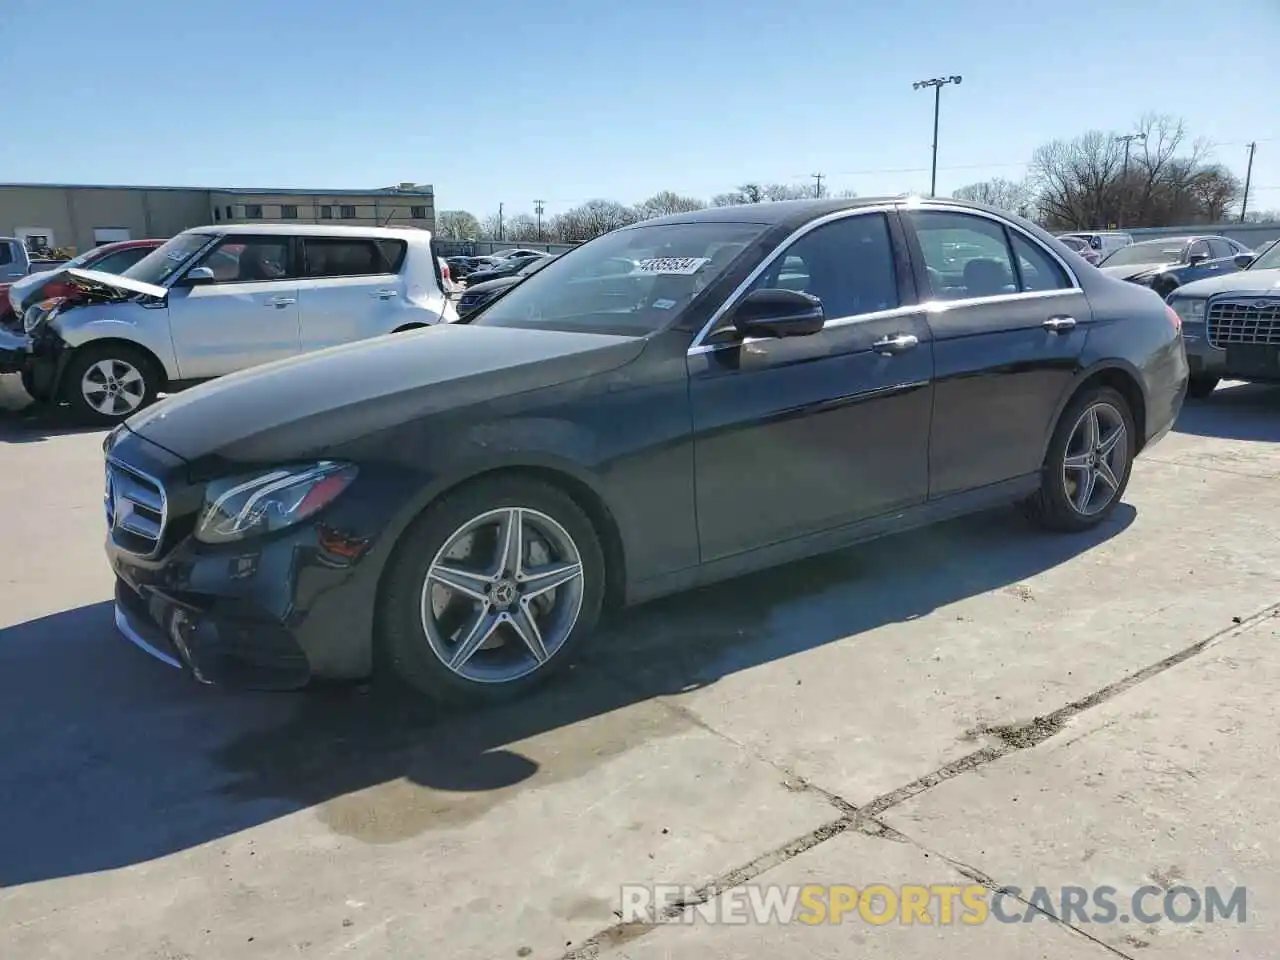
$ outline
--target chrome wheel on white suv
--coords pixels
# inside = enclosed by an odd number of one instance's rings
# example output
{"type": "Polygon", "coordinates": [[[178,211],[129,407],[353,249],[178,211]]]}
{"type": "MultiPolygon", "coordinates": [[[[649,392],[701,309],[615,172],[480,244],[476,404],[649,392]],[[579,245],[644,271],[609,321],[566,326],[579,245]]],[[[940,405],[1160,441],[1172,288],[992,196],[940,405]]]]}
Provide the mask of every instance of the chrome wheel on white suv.
{"type": "Polygon", "coordinates": [[[79,418],[93,423],[110,424],[121,422],[155,400],[159,384],[154,363],[144,353],[125,344],[106,343],[101,345],[91,344],[75,352],[63,376],[62,394],[79,418]]]}

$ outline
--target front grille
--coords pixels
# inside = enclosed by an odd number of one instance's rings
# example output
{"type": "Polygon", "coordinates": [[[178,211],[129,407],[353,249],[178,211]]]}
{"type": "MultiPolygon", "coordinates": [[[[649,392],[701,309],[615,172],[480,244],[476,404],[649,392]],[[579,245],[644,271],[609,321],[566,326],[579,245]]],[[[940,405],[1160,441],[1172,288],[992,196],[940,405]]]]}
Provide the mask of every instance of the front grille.
{"type": "Polygon", "coordinates": [[[108,460],[106,468],[106,487],[104,499],[107,523],[112,539],[120,548],[144,557],[152,557],[160,551],[167,515],[167,502],[164,488],[152,478],[115,460],[108,460]]]}
{"type": "Polygon", "coordinates": [[[1280,297],[1266,298],[1236,298],[1211,301],[1208,307],[1206,321],[1206,336],[1210,346],[1223,347],[1229,344],[1280,345],[1280,297]]]}

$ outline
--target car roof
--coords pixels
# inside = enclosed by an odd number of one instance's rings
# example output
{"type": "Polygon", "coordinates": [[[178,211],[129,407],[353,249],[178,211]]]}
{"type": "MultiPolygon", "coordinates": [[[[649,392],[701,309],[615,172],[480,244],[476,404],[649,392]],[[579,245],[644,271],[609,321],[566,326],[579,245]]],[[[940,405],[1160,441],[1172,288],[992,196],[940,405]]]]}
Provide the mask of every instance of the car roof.
{"type": "Polygon", "coordinates": [[[214,233],[231,236],[249,235],[260,236],[282,235],[289,236],[396,238],[417,241],[431,238],[430,231],[414,228],[403,228],[336,226],[309,224],[262,223],[258,224],[213,224],[192,228],[183,232],[198,233],[214,233]]]}

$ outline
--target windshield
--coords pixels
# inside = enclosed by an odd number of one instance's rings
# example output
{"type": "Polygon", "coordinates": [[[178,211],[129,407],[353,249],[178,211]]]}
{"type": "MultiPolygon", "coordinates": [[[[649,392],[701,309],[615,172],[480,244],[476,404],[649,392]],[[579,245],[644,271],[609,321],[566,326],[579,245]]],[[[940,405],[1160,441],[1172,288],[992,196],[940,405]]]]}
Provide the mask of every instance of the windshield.
{"type": "Polygon", "coordinates": [[[1104,261],[1103,266],[1131,265],[1147,263],[1178,262],[1187,238],[1178,238],[1171,240],[1152,241],[1128,245],[1117,250],[1104,261]]]}
{"type": "Polygon", "coordinates": [[[1280,269],[1280,240],[1272,242],[1250,265],[1247,269],[1257,269],[1261,270],[1272,269],[1280,269]]]}
{"type": "Polygon", "coordinates": [[[122,275],[132,279],[155,285],[162,285],[195,253],[213,239],[213,235],[204,233],[180,233],[151,252],[127,270],[122,275]]]}
{"type": "Polygon", "coordinates": [[[696,222],[632,227],[608,233],[560,256],[471,321],[476,325],[554,329],[642,337],[672,325],[697,294],[721,273],[767,226],[760,224],[721,222],[696,222]]]}
{"type": "Polygon", "coordinates": [[[1073,236],[1063,236],[1058,238],[1060,241],[1072,250],[1081,251],[1088,248],[1088,243],[1079,237],[1073,236]]]}

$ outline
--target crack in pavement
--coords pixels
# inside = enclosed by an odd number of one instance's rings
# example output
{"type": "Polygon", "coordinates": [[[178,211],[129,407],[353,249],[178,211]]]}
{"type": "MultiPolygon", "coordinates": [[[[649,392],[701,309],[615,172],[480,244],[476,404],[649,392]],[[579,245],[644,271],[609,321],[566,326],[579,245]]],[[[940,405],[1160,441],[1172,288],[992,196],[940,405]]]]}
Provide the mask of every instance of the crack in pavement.
{"type": "MultiPolygon", "coordinates": [[[[642,921],[621,921],[592,935],[575,948],[562,954],[560,960],[596,960],[602,953],[635,940],[678,918],[686,909],[698,906],[849,830],[893,841],[920,844],[878,819],[883,813],[950,779],[1014,753],[1037,746],[1061,731],[1069,720],[1194,657],[1219,642],[1243,634],[1280,615],[1280,602],[1270,604],[1245,617],[1233,618],[1232,624],[1170,655],[1047,714],[1022,723],[982,727],[978,732],[993,736],[997,742],[948,763],[859,807],[796,776],[801,790],[817,792],[842,811],[842,815],[697,887],[691,897],[669,905],[658,915],[642,921]]],[[[979,871],[939,854],[943,859],[970,878],[993,889],[994,880],[979,871]]],[[[1045,912],[1047,916],[1123,958],[1127,956],[1066,921],[1045,912]]],[[[667,703],[670,708],[688,713],[681,705],[667,703]]],[[[779,764],[766,760],[778,770],[779,764]]]]}

